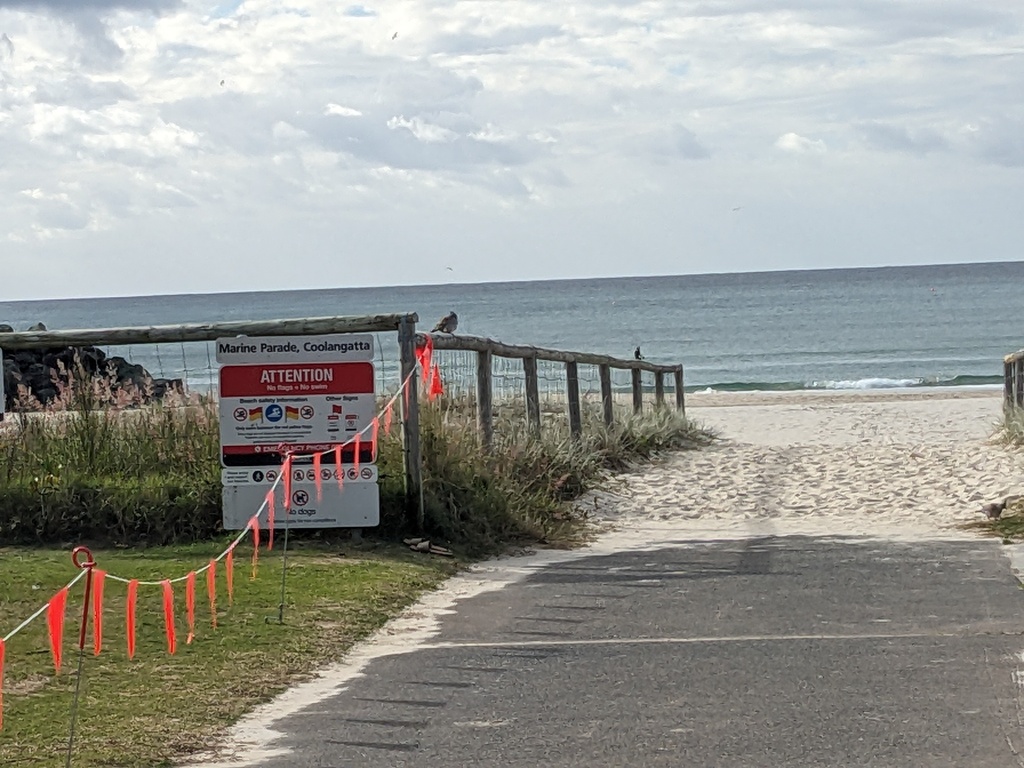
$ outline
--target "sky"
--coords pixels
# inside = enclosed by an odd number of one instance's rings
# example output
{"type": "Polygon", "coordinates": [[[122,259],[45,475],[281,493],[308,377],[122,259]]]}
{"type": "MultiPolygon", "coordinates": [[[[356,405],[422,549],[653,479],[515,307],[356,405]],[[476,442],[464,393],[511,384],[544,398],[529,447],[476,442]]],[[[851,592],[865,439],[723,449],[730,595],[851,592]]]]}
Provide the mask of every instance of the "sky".
{"type": "Polygon", "coordinates": [[[314,0],[0,0],[0,300],[495,281],[1018,260],[1024,247],[1024,4],[1017,0],[582,0],[460,0],[442,2],[314,0]]]}

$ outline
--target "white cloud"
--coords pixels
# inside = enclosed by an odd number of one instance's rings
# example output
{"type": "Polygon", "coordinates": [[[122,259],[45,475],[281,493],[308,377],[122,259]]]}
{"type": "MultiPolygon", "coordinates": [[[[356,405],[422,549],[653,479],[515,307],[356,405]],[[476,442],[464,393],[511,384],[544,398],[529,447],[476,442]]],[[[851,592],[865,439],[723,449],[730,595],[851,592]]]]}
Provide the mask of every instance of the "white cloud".
{"type": "Polygon", "coordinates": [[[775,142],[775,146],[784,151],[798,154],[815,153],[824,153],[828,150],[824,141],[820,139],[811,139],[792,132],[787,132],[779,137],[775,142]]]}
{"type": "Polygon", "coordinates": [[[3,286],[0,299],[46,289],[69,295],[83,289],[80,273],[50,267],[89,258],[98,273],[113,274],[110,293],[234,288],[225,275],[268,273],[230,269],[230,265],[272,265],[299,228],[310,273],[330,273],[339,240],[354,259],[343,280],[373,283],[449,279],[431,270],[425,251],[475,254],[462,280],[756,268],[819,265],[826,250],[835,265],[904,258],[881,234],[876,244],[850,237],[842,248],[817,249],[806,233],[840,231],[853,205],[875,205],[883,186],[894,210],[919,210],[893,226],[921,226],[919,242],[935,242],[935,261],[973,257],[956,244],[984,209],[989,247],[978,258],[1016,258],[1024,227],[1018,214],[992,202],[1024,195],[1024,101],[1024,6],[994,0],[813,2],[809,0],[706,0],[684,5],[668,0],[587,0],[568,6],[536,0],[471,0],[426,6],[407,0],[357,4],[329,0],[0,0],[0,136],[6,152],[0,183],[15,202],[0,214],[11,248],[28,252],[41,280],[3,286]],[[187,252],[181,276],[111,269],[143,245],[187,252]],[[216,283],[200,268],[214,260],[226,265],[216,283]],[[396,272],[379,253],[411,254],[396,272]]]}
{"type": "Polygon", "coordinates": [[[418,117],[407,119],[401,115],[388,120],[387,127],[392,130],[407,129],[417,140],[428,143],[448,143],[454,141],[457,137],[456,133],[440,126],[432,124],[418,117]]]}
{"type": "Polygon", "coordinates": [[[359,110],[343,106],[337,104],[329,103],[325,109],[324,114],[346,117],[360,117],[363,113],[359,110]]]}

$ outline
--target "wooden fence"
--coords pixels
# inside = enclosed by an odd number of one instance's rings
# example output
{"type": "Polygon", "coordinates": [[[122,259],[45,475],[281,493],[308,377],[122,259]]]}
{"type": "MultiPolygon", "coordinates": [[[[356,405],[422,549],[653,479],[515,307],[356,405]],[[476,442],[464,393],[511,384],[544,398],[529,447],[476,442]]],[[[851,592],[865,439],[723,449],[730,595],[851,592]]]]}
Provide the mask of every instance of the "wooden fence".
{"type": "Polygon", "coordinates": [[[1024,350],[1020,350],[1004,357],[1004,405],[1007,407],[1024,408],[1024,350]]]}
{"type": "Polygon", "coordinates": [[[527,422],[532,434],[539,435],[541,428],[541,414],[538,381],[538,361],[562,362],[565,367],[566,403],[570,432],[576,438],[582,434],[582,417],[578,365],[597,365],[600,381],[602,414],[605,424],[612,425],[614,417],[614,396],[611,379],[611,369],[630,370],[631,376],[632,408],[638,414],[643,407],[642,371],[654,373],[656,407],[665,407],[665,380],[668,375],[673,379],[674,407],[685,414],[682,365],[661,365],[642,360],[620,359],[604,355],[507,344],[483,337],[437,333],[418,335],[418,345],[423,346],[429,336],[435,350],[453,350],[475,352],[477,356],[476,375],[476,408],[477,425],[483,447],[488,449],[493,443],[493,357],[499,357],[522,360],[525,385],[525,405],[527,422]]]}
{"type": "MultiPolygon", "coordinates": [[[[482,444],[486,450],[494,443],[492,365],[494,357],[522,360],[524,378],[526,419],[533,435],[541,433],[541,412],[538,379],[538,361],[564,363],[567,411],[571,435],[578,438],[582,433],[582,416],[578,365],[597,366],[600,384],[603,421],[610,426],[614,417],[611,370],[630,370],[633,412],[640,412],[643,407],[642,371],[653,372],[656,407],[667,407],[665,379],[672,376],[675,409],[685,413],[682,365],[659,365],[643,360],[626,360],[603,355],[507,344],[483,337],[446,334],[416,334],[416,313],[350,317],[329,317],[99,329],[0,332],[0,350],[49,349],[76,347],[205,342],[236,336],[291,336],[342,333],[397,332],[401,381],[408,381],[408,397],[400,397],[407,514],[410,526],[423,527],[422,464],[419,429],[417,350],[429,336],[436,350],[458,350],[476,353],[476,418],[482,444]]],[[[1017,387],[1024,379],[1018,374],[1017,387]]]]}

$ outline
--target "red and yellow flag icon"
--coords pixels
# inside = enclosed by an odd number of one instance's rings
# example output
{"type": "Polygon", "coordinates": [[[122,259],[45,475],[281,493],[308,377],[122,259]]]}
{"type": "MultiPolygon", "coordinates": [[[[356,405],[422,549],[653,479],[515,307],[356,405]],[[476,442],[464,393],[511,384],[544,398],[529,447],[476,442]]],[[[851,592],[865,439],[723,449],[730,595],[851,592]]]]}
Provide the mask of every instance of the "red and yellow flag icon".
{"type": "Polygon", "coordinates": [[[295,407],[289,406],[285,406],[285,414],[286,420],[295,420],[299,419],[299,409],[295,407]]]}
{"type": "Polygon", "coordinates": [[[263,420],[263,407],[258,407],[253,409],[249,409],[248,413],[248,417],[249,421],[263,420]]]}

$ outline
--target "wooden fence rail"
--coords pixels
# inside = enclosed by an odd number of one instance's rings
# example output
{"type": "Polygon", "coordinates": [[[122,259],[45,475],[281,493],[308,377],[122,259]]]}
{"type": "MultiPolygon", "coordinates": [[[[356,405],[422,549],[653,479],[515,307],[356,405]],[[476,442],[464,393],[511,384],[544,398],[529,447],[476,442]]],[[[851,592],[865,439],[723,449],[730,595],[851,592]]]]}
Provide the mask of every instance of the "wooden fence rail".
{"type": "Polygon", "coordinates": [[[597,366],[601,391],[602,415],[605,423],[610,426],[614,417],[611,369],[630,370],[633,411],[640,414],[643,407],[642,371],[648,371],[655,375],[655,397],[657,407],[665,407],[665,376],[672,375],[676,409],[685,414],[682,365],[661,365],[642,360],[620,359],[605,355],[543,348],[525,345],[512,345],[483,337],[437,333],[418,335],[417,344],[423,346],[428,336],[435,350],[477,352],[476,390],[478,431],[485,450],[490,447],[493,439],[493,386],[492,379],[493,357],[522,359],[525,383],[527,424],[532,433],[539,434],[541,426],[537,361],[559,362],[565,365],[568,419],[571,433],[576,438],[582,434],[582,417],[578,368],[580,364],[597,366]]]}
{"type": "Polygon", "coordinates": [[[248,336],[289,336],[343,333],[396,332],[403,321],[416,322],[419,318],[414,314],[389,314],[360,317],[341,316],[291,319],[132,327],[123,328],[9,332],[0,333],[0,349],[12,350],[66,347],[135,345],[151,343],[176,343],[213,341],[219,338],[243,335],[248,336]]]}
{"type": "Polygon", "coordinates": [[[1004,405],[1007,407],[1024,408],[1024,349],[1004,357],[1004,405]]]}

